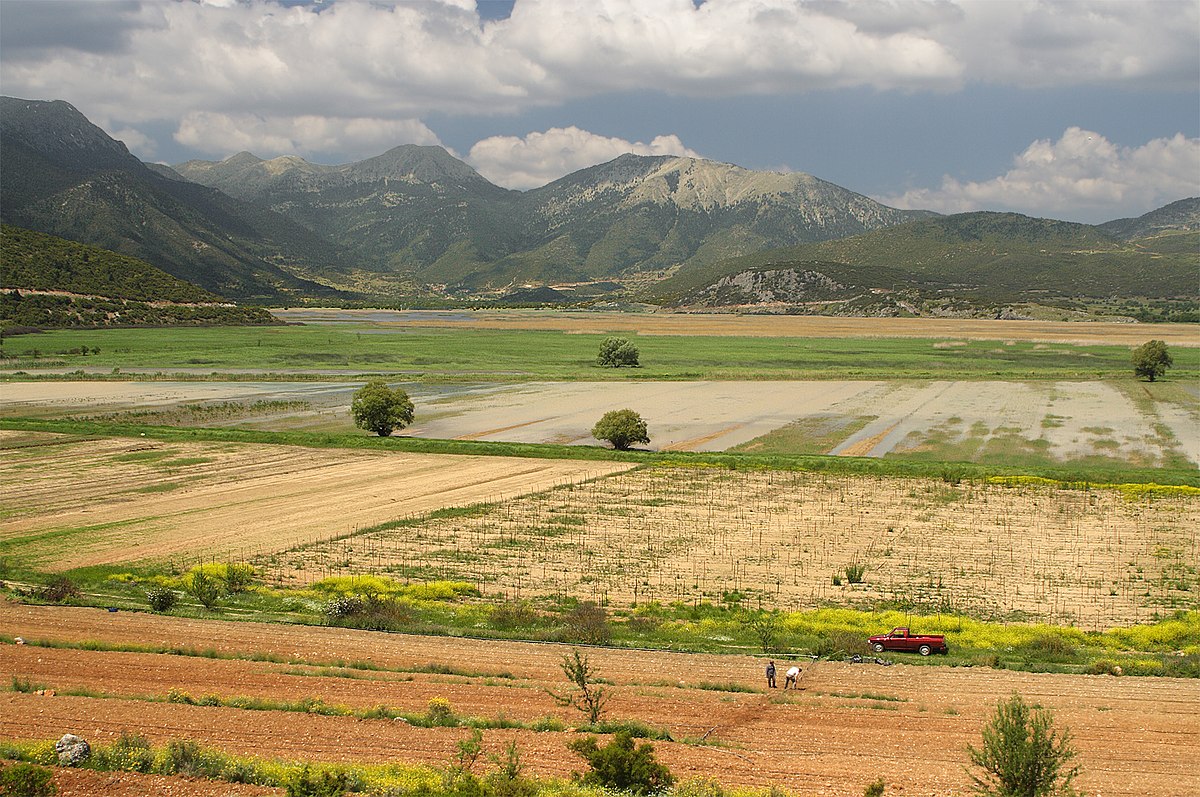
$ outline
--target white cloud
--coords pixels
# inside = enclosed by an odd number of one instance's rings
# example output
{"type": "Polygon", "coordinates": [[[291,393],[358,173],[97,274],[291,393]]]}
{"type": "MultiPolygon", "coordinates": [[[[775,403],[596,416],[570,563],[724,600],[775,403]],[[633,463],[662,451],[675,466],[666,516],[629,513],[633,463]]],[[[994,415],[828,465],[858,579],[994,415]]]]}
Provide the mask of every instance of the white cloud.
{"type": "Polygon", "coordinates": [[[124,128],[111,132],[112,138],[125,144],[128,150],[137,157],[146,161],[152,161],[157,151],[156,141],[135,128],[124,128]]]}
{"type": "Polygon", "coordinates": [[[186,114],[174,136],[179,142],[202,152],[221,155],[246,150],[263,157],[285,154],[298,154],[308,157],[328,153],[358,151],[378,154],[400,143],[425,144],[439,144],[437,136],[418,120],[361,118],[343,119],[308,115],[267,117],[246,113],[233,114],[200,111],[186,114]]]}
{"type": "Polygon", "coordinates": [[[1136,216],[1167,203],[1195,194],[1200,173],[1200,138],[1185,138],[1181,133],[1169,138],[1154,139],[1139,147],[1118,147],[1098,133],[1071,126],[1057,141],[1037,140],[1015,158],[1012,170],[989,180],[963,182],[945,175],[939,188],[911,190],[901,196],[880,198],[883,203],[902,208],[922,208],[948,213],[982,210],[1012,210],[1033,215],[1071,219],[1094,223],[1126,216],[1136,216]]]}
{"type": "Polygon", "coordinates": [[[508,136],[496,136],[479,141],[471,149],[466,160],[491,182],[510,188],[525,189],[542,186],[574,171],[611,160],[622,154],[700,156],[685,146],[676,135],[662,135],[654,138],[649,144],[602,136],[573,126],[565,128],[552,128],[544,132],[531,132],[523,138],[508,136]]]}

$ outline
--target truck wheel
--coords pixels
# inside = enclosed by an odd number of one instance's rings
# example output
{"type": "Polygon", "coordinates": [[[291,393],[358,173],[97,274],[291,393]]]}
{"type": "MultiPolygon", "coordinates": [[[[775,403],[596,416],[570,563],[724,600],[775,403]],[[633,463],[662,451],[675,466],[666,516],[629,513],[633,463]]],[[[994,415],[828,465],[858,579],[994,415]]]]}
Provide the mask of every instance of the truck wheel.
{"type": "Polygon", "coordinates": [[[921,645],[918,649],[919,654],[922,656],[929,656],[931,652],[931,647],[928,645],[921,645]]]}
{"type": "Polygon", "coordinates": [[[874,652],[879,653],[884,651],[884,647],[882,643],[875,643],[871,646],[874,652]]]}

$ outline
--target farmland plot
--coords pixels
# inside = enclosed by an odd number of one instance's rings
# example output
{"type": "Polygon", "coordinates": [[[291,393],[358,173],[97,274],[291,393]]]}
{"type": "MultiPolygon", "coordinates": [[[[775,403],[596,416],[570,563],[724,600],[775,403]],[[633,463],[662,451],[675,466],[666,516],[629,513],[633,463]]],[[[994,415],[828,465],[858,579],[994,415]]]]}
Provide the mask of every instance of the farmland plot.
{"type": "Polygon", "coordinates": [[[236,556],[240,558],[342,534],[400,517],[515,495],[617,471],[629,466],[610,463],[372,452],[221,443],[170,443],[133,439],[97,439],[0,431],[0,507],[5,521],[0,530],[0,550],[53,570],[113,562],[236,556]]]}
{"type": "MultiPolygon", "coordinates": [[[[862,665],[804,660],[800,691],[766,693],[761,680],[762,658],[593,648],[587,654],[614,694],[606,717],[637,720],[669,732],[675,741],[655,742],[655,753],[679,778],[708,777],[730,786],[778,786],[802,796],[858,797],[875,778],[884,775],[889,793],[948,796],[969,794],[965,747],[978,741],[995,703],[1018,691],[1030,702],[1054,709],[1056,721],[1069,728],[1083,768],[1077,787],[1109,797],[1180,797],[1200,792],[1200,775],[1179,763],[1200,757],[1199,681],[1186,679],[1034,674],[991,669],[862,665]]],[[[423,728],[389,720],[164,702],[171,689],[221,702],[235,698],[284,701],[319,700],[325,705],[364,710],[379,706],[421,713],[432,697],[446,698],[459,715],[523,722],[551,716],[568,727],[582,722],[580,713],[557,706],[544,689],[561,689],[564,646],[376,633],[339,629],[206,621],[76,608],[0,605],[0,626],[6,634],[78,644],[90,641],[135,647],[150,639],[182,650],[212,648],[229,658],[219,660],[138,652],[0,645],[0,671],[59,690],[58,696],[0,692],[0,738],[55,739],[67,728],[80,730],[93,742],[109,743],[123,732],[141,733],[157,744],[186,737],[231,753],[321,761],[378,762],[384,749],[387,759],[446,766],[466,728],[423,728]],[[367,663],[375,669],[314,665],[338,660],[367,663]],[[430,672],[439,668],[461,671],[455,676],[430,672]]],[[[565,746],[577,733],[509,728],[484,731],[484,752],[498,754],[513,740],[533,774],[565,776],[582,764],[565,746]]]]}
{"type": "Polygon", "coordinates": [[[331,574],[388,573],[401,577],[463,579],[511,596],[556,595],[615,602],[719,600],[736,591],[765,607],[797,609],[829,604],[861,606],[888,600],[928,611],[960,612],[988,618],[1028,618],[1094,629],[1139,622],[1164,609],[1200,607],[1200,500],[1190,495],[1131,501],[1112,489],[1074,490],[784,472],[741,473],[706,469],[663,468],[642,470],[501,502],[471,515],[310,545],[280,561],[259,561],[264,574],[283,583],[309,583],[331,574]],[[848,583],[847,567],[862,566],[863,583],[848,583]]]}

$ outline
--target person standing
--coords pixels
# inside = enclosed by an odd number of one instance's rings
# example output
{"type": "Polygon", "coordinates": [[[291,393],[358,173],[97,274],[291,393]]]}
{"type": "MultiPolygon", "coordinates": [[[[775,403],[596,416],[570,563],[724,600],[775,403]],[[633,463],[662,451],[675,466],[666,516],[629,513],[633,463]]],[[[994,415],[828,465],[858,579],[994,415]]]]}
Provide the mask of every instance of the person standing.
{"type": "Polygon", "coordinates": [[[766,667],[766,675],[768,688],[776,688],[776,669],[774,661],[770,661],[766,667]]]}

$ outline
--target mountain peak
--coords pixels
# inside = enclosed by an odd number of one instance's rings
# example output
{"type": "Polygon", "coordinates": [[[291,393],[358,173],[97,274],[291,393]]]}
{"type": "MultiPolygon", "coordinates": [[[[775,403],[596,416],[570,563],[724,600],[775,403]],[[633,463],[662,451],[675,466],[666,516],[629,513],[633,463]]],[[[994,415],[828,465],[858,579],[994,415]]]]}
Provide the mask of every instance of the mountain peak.
{"type": "Polygon", "coordinates": [[[45,101],[0,97],[0,134],[8,145],[21,145],[74,171],[90,173],[110,169],[134,168],[142,163],[131,155],[123,143],[110,138],[102,129],[92,123],[71,104],[61,100],[45,101]]]}
{"type": "Polygon", "coordinates": [[[260,163],[264,160],[247,151],[241,151],[223,160],[222,163],[233,166],[250,165],[260,163]]]}
{"type": "Polygon", "coordinates": [[[342,167],[347,174],[359,180],[397,179],[428,184],[447,184],[459,186],[487,181],[466,163],[456,158],[440,146],[406,144],[394,147],[380,155],[342,167]]]}

